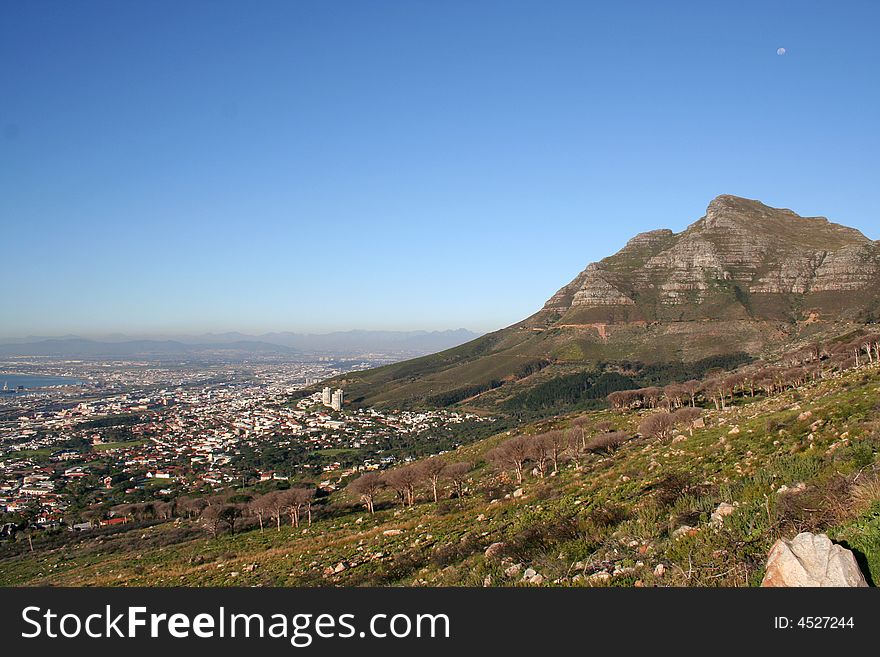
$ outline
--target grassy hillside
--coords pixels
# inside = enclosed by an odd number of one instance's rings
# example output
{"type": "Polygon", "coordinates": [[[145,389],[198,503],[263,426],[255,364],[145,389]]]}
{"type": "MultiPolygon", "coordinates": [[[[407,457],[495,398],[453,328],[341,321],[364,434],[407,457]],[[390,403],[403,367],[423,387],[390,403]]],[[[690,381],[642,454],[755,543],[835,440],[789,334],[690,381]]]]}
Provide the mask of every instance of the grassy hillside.
{"type": "Polygon", "coordinates": [[[880,368],[872,365],[770,397],[740,398],[727,410],[704,409],[705,428],[680,429],[666,439],[636,436],[639,424],[650,411],[601,411],[559,417],[522,427],[520,433],[529,436],[582,423],[590,437],[613,428],[634,437],[611,453],[594,450],[564,461],[556,475],[527,474],[521,486],[510,471],[500,471],[487,462],[488,451],[511,438],[508,432],[459,449],[442,458],[475,463],[463,498],[450,499],[447,487],[436,504],[424,486],[418,489],[414,506],[402,507],[387,490],[379,496],[376,513],[371,515],[346,490],[335,492],[318,507],[312,527],[253,530],[212,538],[184,519],[114,532],[62,537],[56,547],[40,547],[32,554],[22,545],[5,548],[0,563],[0,585],[147,585],[180,586],[380,585],[753,586],[760,582],[768,549],[777,538],[807,530],[824,532],[854,549],[870,582],[880,582],[880,396],[880,368]],[[718,522],[711,515],[723,502],[733,509],[718,522]]]}
{"type": "Polygon", "coordinates": [[[699,361],[708,358],[746,353],[755,358],[765,358],[810,342],[830,340],[865,326],[848,322],[801,322],[758,320],[753,319],[680,321],[602,325],[601,330],[594,325],[577,323],[579,318],[564,318],[540,313],[525,322],[482,337],[447,351],[370,370],[342,375],[329,384],[344,387],[350,404],[393,408],[434,407],[463,402],[471,409],[502,412],[504,400],[524,393],[550,378],[607,367],[611,369],[623,362],[638,362],[650,365],[669,365],[699,361]]]}

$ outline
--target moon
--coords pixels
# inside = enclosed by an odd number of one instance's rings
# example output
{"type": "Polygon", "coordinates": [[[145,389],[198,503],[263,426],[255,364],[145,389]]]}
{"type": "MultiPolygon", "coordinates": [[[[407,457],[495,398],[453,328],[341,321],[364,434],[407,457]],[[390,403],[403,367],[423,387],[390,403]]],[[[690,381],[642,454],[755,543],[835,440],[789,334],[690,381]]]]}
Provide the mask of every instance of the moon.
{"type": "Polygon", "coordinates": [[[786,49],[783,47],[781,47],[777,49],[776,54],[780,56],[782,56],[786,54],[786,49]]]}

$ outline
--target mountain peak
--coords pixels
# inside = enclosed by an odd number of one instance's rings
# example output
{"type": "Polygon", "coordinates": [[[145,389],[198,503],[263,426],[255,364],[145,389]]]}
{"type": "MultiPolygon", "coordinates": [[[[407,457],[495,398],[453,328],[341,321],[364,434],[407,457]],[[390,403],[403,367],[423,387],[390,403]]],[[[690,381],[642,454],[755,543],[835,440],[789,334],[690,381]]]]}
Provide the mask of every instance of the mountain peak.
{"type": "Polygon", "coordinates": [[[880,280],[880,248],[857,230],[831,222],[823,217],[803,217],[788,209],[774,208],[756,200],[725,194],[710,201],[705,216],[677,234],[667,229],[644,232],[632,238],[620,252],[588,267],[549,301],[545,308],[562,315],[561,323],[606,323],[698,319],[748,319],[760,314],[766,319],[799,319],[789,315],[794,308],[815,302],[815,310],[829,312],[830,306],[851,307],[859,304],[841,300],[830,302],[830,295],[871,290],[880,280]],[[800,302],[794,298],[798,295],[806,295],[800,302]]]}
{"type": "Polygon", "coordinates": [[[830,240],[828,246],[835,248],[842,246],[844,242],[863,243],[871,241],[856,229],[833,223],[823,216],[802,216],[787,208],[775,208],[767,205],[760,201],[727,194],[716,196],[708,205],[705,216],[689,228],[699,228],[711,230],[721,230],[730,229],[744,231],[743,236],[748,240],[748,235],[756,231],[772,234],[781,239],[807,242],[821,245],[823,241],[830,240]]]}

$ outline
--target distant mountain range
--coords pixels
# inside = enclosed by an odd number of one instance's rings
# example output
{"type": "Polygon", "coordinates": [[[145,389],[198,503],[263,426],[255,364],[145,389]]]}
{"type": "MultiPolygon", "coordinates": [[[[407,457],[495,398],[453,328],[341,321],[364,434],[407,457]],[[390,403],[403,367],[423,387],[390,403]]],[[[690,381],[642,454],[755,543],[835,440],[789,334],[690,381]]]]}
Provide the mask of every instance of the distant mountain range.
{"type": "Polygon", "coordinates": [[[478,403],[508,398],[554,376],[617,364],[625,369],[631,363],[680,363],[735,354],[759,357],[800,342],[825,339],[880,320],[880,245],[855,229],[830,222],[823,217],[802,217],[790,210],[773,208],[757,201],[724,194],[711,201],[705,215],[679,234],[665,228],[634,236],[619,253],[590,265],[549,299],[542,309],[524,321],[442,353],[338,378],[350,397],[368,404],[414,404],[463,399],[478,403]]]}
{"type": "Polygon", "coordinates": [[[277,332],[254,336],[235,332],[170,336],[166,339],[136,339],[121,335],[108,336],[101,339],[88,339],[76,336],[19,338],[0,341],[0,357],[33,356],[64,358],[117,358],[136,357],[149,358],[217,355],[236,356],[300,356],[310,354],[332,356],[350,356],[367,354],[398,355],[409,357],[445,350],[474,339],[480,335],[464,329],[439,331],[376,331],[358,330],[320,334],[300,334],[289,332],[277,332]]]}

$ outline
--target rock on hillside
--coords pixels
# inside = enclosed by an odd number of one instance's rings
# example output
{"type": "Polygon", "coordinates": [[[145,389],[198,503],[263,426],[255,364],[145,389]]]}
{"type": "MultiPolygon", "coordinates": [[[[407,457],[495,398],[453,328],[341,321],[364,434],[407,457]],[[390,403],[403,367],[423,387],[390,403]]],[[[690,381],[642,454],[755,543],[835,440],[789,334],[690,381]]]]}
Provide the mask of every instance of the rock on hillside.
{"type": "Polygon", "coordinates": [[[851,551],[835,544],[824,534],[800,533],[791,541],[781,539],[776,542],[770,551],[765,575],[761,587],[867,587],[867,583],[851,551]]]}

